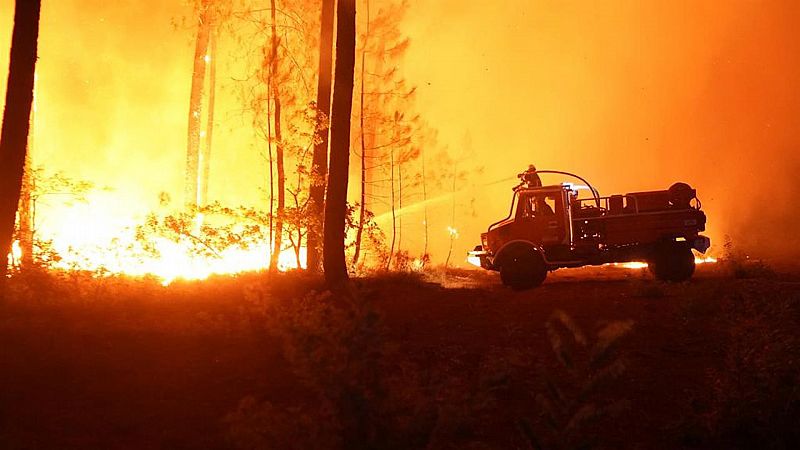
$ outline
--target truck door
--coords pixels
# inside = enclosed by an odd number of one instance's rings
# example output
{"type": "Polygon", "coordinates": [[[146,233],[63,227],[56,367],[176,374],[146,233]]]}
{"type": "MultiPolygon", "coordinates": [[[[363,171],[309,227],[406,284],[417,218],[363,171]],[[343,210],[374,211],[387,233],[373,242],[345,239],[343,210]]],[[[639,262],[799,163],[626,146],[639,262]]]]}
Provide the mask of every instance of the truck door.
{"type": "Polygon", "coordinates": [[[518,229],[519,234],[530,241],[547,245],[563,244],[567,242],[567,220],[562,191],[550,191],[548,192],[534,192],[521,196],[517,220],[520,225],[518,229]]]}

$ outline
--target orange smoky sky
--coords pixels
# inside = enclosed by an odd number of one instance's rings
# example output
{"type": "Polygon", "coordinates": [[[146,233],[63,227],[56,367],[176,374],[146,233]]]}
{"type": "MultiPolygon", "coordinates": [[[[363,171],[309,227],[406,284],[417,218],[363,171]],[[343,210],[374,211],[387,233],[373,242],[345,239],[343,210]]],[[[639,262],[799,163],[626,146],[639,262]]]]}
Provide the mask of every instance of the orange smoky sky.
{"type": "MultiPolygon", "coordinates": [[[[800,131],[800,2],[694,1],[646,2],[412,0],[403,28],[412,41],[402,69],[411,83],[418,86],[417,108],[469,176],[457,190],[456,228],[460,230],[454,253],[460,255],[478,243],[480,231],[507,212],[513,179],[497,184],[488,183],[513,176],[533,162],[537,167],[572,171],[587,177],[604,194],[666,188],[675,181],[685,181],[696,187],[709,218],[709,233],[719,248],[725,234],[736,244],[762,255],[796,256],[800,249],[797,233],[800,131]]],[[[194,29],[180,24],[192,11],[183,1],[44,0],[42,12],[34,155],[37,163],[113,189],[94,195],[90,204],[73,206],[69,223],[49,225],[75,227],[101,212],[113,218],[144,214],[158,206],[158,192],[170,192],[179,203],[182,190],[194,29]]],[[[233,204],[255,204],[263,199],[265,171],[259,145],[235,92],[236,64],[228,62],[223,70],[209,197],[233,204]]],[[[0,65],[7,67],[14,1],[0,0],[0,65]]],[[[431,233],[434,253],[447,253],[447,199],[440,201],[431,233]]]]}
{"type": "MultiPolygon", "coordinates": [[[[800,22],[799,1],[675,1],[665,2],[611,1],[605,2],[508,0],[500,2],[414,1],[408,31],[415,41],[406,69],[420,87],[419,100],[424,114],[440,131],[440,137],[452,147],[469,141],[472,164],[483,166],[487,182],[517,173],[527,164],[582,173],[605,194],[666,188],[675,181],[686,181],[696,187],[709,218],[709,231],[719,250],[725,235],[730,235],[734,243],[757,254],[793,257],[800,253],[800,240],[796,231],[800,217],[800,49],[797,26],[800,22]]],[[[478,190],[479,218],[468,220],[474,237],[487,218],[504,215],[510,192],[506,184],[478,190]]]]}

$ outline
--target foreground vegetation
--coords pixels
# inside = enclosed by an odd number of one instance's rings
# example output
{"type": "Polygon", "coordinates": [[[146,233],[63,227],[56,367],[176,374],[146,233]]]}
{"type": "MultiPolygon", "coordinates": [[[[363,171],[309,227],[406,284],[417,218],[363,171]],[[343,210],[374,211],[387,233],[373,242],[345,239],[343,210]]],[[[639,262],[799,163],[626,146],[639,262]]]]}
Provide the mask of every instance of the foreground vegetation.
{"type": "Polygon", "coordinates": [[[10,279],[0,311],[0,448],[391,448],[797,448],[800,413],[800,335],[800,276],[739,266],[701,267],[695,280],[686,284],[662,285],[641,272],[609,268],[557,272],[541,289],[519,293],[502,288],[492,275],[458,270],[378,275],[356,280],[351,293],[337,296],[323,290],[321,280],[300,273],[244,275],[162,286],[156,279],[92,278],[89,274],[29,272],[10,279]]]}

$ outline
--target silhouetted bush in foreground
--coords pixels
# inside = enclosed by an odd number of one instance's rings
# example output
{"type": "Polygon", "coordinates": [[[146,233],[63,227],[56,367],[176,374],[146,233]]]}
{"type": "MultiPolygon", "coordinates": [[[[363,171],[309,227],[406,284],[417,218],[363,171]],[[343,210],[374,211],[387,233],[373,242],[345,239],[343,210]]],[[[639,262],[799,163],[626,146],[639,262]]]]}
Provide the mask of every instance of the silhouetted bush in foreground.
{"type": "Polygon", "coordinates": [[[304,296],[273,304],[265,314],[269,331],[280,339],[285,357],[299,380],[308,390],[310,403],[288,409],[277,407],[271,403],[250,398],[244,399],[237,410],[228,417],[233,442],[240,448],[312,448],[391,449],[425,448],[436,423],[436,412],[427,380],[416,366],[401,358],[387,358],[391,351],[383,341],[380,319],[371,306],[371,295],[356,291],[350,294],[335,294],[327,292],[310,292],[304,296]]]}
{"type": "Polygon", "coordinates": [[[712,372],[713,404],[708,417],[711,434],[729,448],[742,448],[783,449],[800,448],[800,348],[800,336],[796,325],[800,323],[800,293],[788,289],[778,295],[766,295],[762,292],[747,289],[739,292],[724,300],[722,318],[728,333],[722,370],[712,372]]]}

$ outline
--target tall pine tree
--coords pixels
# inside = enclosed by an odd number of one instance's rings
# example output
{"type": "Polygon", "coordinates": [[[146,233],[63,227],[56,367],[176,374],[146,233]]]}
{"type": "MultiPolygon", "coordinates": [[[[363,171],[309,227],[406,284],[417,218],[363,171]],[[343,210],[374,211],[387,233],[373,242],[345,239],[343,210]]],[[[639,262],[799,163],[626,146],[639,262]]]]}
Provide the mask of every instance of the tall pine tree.
{"type": "Polygon", "coordinates": [[[355,22],[356,16],[355,0],[339,0],[337,5],[336,58],[331,120],[331,143],[329,176],[325,206],[324,239],[324,269],[326,281],[330,287],[337,287],[346,283],[348,279],[347,265],[345,259],[345,224],[347,208],[347,191],[349,174],[350,128],[354,79],[356,32],[355,22]]]}
{"type": "Polygon", "coordinates": [[[4,283],[7,272],[7,255],[11,248],[12,240],[24,169],[30,121],[38,46],[40,8],[41,4],[40,0],[16,0],[6,98],[0,142],[0,283],[4,283]]]}

